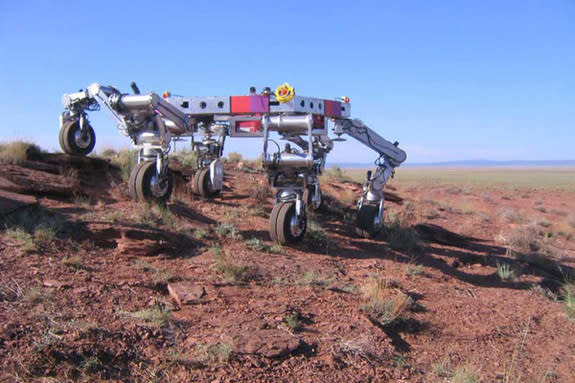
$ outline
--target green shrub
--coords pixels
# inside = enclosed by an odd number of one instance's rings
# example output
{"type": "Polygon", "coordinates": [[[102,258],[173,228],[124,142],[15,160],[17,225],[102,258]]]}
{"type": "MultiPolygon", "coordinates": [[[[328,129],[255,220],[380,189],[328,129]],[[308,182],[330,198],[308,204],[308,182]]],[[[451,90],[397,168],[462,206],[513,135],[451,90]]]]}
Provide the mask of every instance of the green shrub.
{"type": "Polygon", "coordinates": [[[515,278],[515,273],[511,266],[508,264],[501,264],[497,263],[497,273],[500,279],[505,281],[506,280],[510,280],[515,278]]]}
{"type": "Polygon", "coordinates": [[[292,313],[290,314],[289,314],[285,317],[284,322],[293,332],[298,332],[302,330],[303,326],[299,313],[292,313]]]}

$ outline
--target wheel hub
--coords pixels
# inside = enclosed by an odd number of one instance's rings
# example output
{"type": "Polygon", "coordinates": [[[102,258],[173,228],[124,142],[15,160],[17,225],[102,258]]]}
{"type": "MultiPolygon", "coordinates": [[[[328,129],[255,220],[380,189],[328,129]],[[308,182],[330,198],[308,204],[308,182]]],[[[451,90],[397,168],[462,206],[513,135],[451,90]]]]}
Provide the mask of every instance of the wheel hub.
{"type": "Polygon", "coordinates": [[[304,232],[305,228],[305,218],[304,220],[302,216],[299,220],[297,214],[294,214],[291,219],[290,222],[290,231],[293,237],[298,237],[304,232]]]}
{"type": "Polygon", "coordinates": [[[74,134],[74,139],[77,146],[82,149],[89,147],[91,141],[88,133],[86,132],[82,132],[82,130],[78,129],[74,134]]]}
{"type": "Polygon", "coordinates": [[[168,183],[166,177],[161,177],[156,174],[150,178],[150,190],[151,190],[154,197],[159,198],[163,197],[166,193],[168,188],[168,183]]]}

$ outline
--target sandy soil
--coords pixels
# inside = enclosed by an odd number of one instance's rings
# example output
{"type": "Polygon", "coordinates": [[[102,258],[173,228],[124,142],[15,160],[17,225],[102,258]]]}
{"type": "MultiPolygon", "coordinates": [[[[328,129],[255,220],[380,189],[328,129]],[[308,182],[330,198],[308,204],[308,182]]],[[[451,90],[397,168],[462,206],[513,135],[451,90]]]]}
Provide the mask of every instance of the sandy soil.
{"type": "Polygon", "coordinates": [[[188,192],[189,179],[179,174],[176,193],[166,210],[129,201],[118,170],[104,160],[88,159],[80,163],[64,155],[48,155],[22,165],[0,165],[0,205],[5,229],[0,239],[0,381],[251,382],[575,382],[575,322],[569,319],[561,295],[562,282],[575,269],[575,244],[573,222],[575,191],[497,190],[466,189],[451,185],[413,186],[391,185],[395,202],[387,202],[387,216],[401,223],[398,234],[419,238],[417,247],[393,244],[387,231],[372,239],[358,238],[353,229],[353,199],[360,193],[360,185],[327,177],[323,188],[328,200],[313,216],[314,224],[309,239],[292,247],[277,247],[269,240],[268,219],[273,202],[262,172],[228,166],[223,195],[208,201],[188,192]],[[363,313],[363,288],[374,278],[385,279],[411,298],[411,304],[399,319],[384,327],[363,313]],[[535,228],[537,246],[526,253],[509,250],[514,233],[527,226],[535,228]],[[168,289],[190,288],[190,300],[179,305],[168,289]],[[516,276],[504,281],[497,274],[497,265],[509,264],[516,276]],[[31,235],[14,229],[23,225],[31,235]]]}

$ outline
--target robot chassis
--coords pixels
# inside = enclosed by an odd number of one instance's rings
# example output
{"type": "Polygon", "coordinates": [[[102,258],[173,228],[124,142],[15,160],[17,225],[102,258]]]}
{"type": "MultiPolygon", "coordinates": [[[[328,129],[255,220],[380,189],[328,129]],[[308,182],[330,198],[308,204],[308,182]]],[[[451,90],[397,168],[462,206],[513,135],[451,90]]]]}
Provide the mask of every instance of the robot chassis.
{"type": "Polygon", "coordinates": [[[198,169],[194,177],[194,190],[203,197],[213,197],[221,191],[223,186],[223,168],[221,160],[226,136],[235,137],[263,137],[263,167],[267,173],[270,185],[276,192],[274,206],[270,216],[270,237],[280,244],[293,243],[303,238],[307,224],[306,209],[318,209],[323,202],[318,178],[325,166],[326,156],[331,150],[335,141],[343,141],[342,134],[349,135],[378,153],[375,172],[369,171],[357,206],[356,229],[359,236],[374,237],[383,228],[384,195],[383,188],[397,166],[406,160],[406,153],[398,148],[398,144],[387,141],[356,118],[351,120],[349,99],[331,100],[299,96],[288,84],[282,84],[273,94],[268,88],[261,94],[256,94],[253,86],[248,96],[198,97],[173,96],[167,91],[161,97],[153,92],[143,96],[134,82],[131,86],[134,94],[126,94],[113,87],[94,83],[85,90],[63,96],[64,111],[60,118],[59,144],[66,153],[74,155],[86,155],[94,149],[96,138],[95,133],[88,120],[87,112],[104,108],[116,122],[121,133],[129,137],[138,151],[138,162],[130,175],[129,190],[133,199],[154,202],[164,202],[171,196],[172,178],[168,165],[171,141],[189,136],[198,161],[198,169]],[[275,132],[288,142],[283,149],[270,136],[270,132],[275,132]],[[329,138],[327,129],[330,125],[336,138],[329,138]]]}

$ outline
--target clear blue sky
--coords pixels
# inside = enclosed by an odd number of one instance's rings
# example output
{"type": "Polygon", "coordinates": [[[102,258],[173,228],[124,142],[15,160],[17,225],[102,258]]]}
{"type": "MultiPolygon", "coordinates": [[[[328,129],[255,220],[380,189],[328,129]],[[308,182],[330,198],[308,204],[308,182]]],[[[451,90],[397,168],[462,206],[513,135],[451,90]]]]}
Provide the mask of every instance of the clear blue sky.
{"type": "MultiPolygon", "coordinates": [[[[408,162],[426,162],[469,159],[575,159],[575,0],[548,1],[308,1],[24,1],[0,0],[0,78],[1,140],[29,139],[48,149],[57,149],[58,122],[62,94],[83,88],[93,82],[114,85],[129,93],[129,82],[136,81],[143,92],[168,90],[185,96],[245,94],[250,85],[274,87],[288,80],[300,95],[329,98],[347,95],[352,99],[352,113],[389,140],[397,140],[408,152],[408,162]]],[[[98,148],[129,146],[129,140],[120,135],[104,111],[90,115],[98,137],[98,148]]],[[[370,162],[376,155],[350,139],[336,147],[329,157],[333,161],[370,162]]],[[[232,139],[226,151],[239,151],[246,157],[255,157],[261,152],[259,141],[232,139]]]]}

